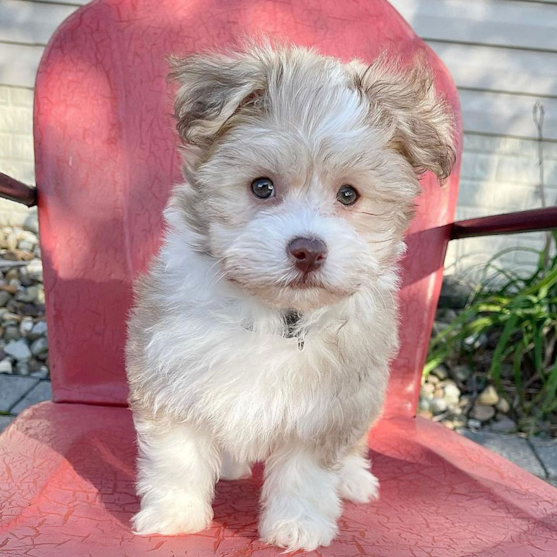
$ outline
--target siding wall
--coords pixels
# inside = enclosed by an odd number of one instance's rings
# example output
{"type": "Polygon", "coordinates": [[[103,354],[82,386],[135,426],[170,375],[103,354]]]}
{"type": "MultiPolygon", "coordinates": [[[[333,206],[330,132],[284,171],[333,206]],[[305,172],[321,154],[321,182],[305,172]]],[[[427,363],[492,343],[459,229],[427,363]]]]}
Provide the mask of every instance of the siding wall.
{"type": "MultiPolygon", "coordinates": [[[[540,206],[537,129],[531,117],[535,101],[543,103],[546,112],[543,129],[543,148],[547,204],[554,204],[557,197],[557,0],[391,0],[392,4],[437,53],[449,68],[459,89],[465,133],[464,153],[458,219],[540,206]]],[[[58,25],[86,0],[0,0],[0,170],[33,183],[32,125],[32,90],[36,69],[45,45],[58,25]]],[[[541,246],[543,234],[484,240],[480,239],[462,241],[451,246],[447,261],[448,272],[466,273],[491,254],[509,245],[541,246]]],[[[0,203],[0,222],[18,222],[26,217],[26,210],[8,202],[0,203]]],[[[508,255],[505,260],[508,265],[526,263],[533,257],[526,253],[508,255]]]]}
{"type": "MultiPolygon", "coordinates": [[[[34,169],[32,125],[33,91],[35,75],[42,53],[49,39],[60,23],[81,5],[88,3],[84,0],[67,1],[63,0],[46,1],[38,0],[0,0],[0,171],[11,175],[27,183],[34,183],[34,169]]],[[[23,206],[0,199],[0,225],[17,225],[36,220],[36,211],[27,209],[23,206]]]]}
{"type": "MultiPolygon", "coordinates": [[[[557,0],[390,0],[392,4],[447,65],[459,90],[465,135],[460,191],[457,218],[462,219],[541,206],[538,133],[532,114],[534,104],[539,101],[545,108],[542,147],[545,189],[548,206],[556,204],[557,198],[557,0]]],[[[451,243],[446,262],[447,272],[474,276],[489,257],[511,246],[539,248],[543,245],[544,234],[538,233],[485,239],[472,239],[451,243]]],[[[507,267],[519,267],[534,262],[535,254],[523,250],[504,255],[502,260],[507,267]]]]}

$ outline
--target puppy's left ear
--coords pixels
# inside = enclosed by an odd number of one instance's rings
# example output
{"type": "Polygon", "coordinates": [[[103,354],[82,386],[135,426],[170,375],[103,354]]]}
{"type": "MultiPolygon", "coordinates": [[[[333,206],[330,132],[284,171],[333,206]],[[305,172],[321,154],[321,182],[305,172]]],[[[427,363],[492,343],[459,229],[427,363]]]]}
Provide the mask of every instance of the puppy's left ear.
{"type": "Polygon", "coordinates": [[[423,61],[417,61],[411,69],[406,71],[399,69],[396,63],[388,63],[384,58],[380,58],[370,66],[366,67],[357,62],[350,64],[353,74],[356,88],[364,95],[370,105],[369,115],[375,126],[385,128],[388,135],[387,146],[402,154],[412,166],[418,175],[428,170],[434,172],[441,181],[449,176],[456,158],[454,147],[454,122],[451,109],[446,102],[436,97],[431,73],[423,61]]]}
{"type": "Polygon", "coordinates": [[[175,98],[175,112],[178,133],[184,143],[201,147],[207,147],[229,119],[244,105],[262,93],[265,87],[265,75],[262,60],[246,53],[234,53],[230,55],[216,54],[207,54],[195,55],[185,58],[170,58],[171,71],[170,78],[178,82],[180,86],[175,98]]]}

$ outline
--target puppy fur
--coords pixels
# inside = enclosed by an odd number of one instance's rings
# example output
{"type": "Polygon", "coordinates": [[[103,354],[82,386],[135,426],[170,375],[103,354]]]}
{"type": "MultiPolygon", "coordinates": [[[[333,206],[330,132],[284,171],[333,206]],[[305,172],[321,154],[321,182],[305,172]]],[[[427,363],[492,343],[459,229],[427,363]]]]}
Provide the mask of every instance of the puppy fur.
{"type": "Polygon", "coordinates": [[[260,532],[263,541],[293,550],[329,545],[336,534],[342,498],[363,504],[378,497],[378,481],[370,472],[365,435],[382,410],[390,363],[397,350],[397,260],[404,249],[403,236],[413,212],[419,174],[429,169],[442,178],[449,175],[454,159],[450,111],[434,93],[430,76],[420,64],[405,72],[381,59],[369,66],[357,61],[346,64],[299,47],[249,45],[245,50],[225,54],[211,53],[173,60],[173,77],[180,84],[176,99],[177,128],[184,145],[184,183],[175,187],[165,212],[167,230],[162,248],[145,276],[138,281],[127,346],[127,371],[139,448],[138,483],[141,507],[132,524],[139,534],[174,534],[198,532],[211,525],[214,487],[217,480],[249,477],[254,461],[265,461],[260,532]],[[326,263],[310,275],[301,277],[285,248],[296,237],[320,238],[328,248],[326,263]],[[260,176],[273,180],[276,196],[266,200],[255,197],[249,185],[260,176]],[[352,207],[337,202],[337,192],[343,184],[351,184],[361,196],[352,207]],[[285,334],[285,312],[299,311],[293,337],[285,334]]]}

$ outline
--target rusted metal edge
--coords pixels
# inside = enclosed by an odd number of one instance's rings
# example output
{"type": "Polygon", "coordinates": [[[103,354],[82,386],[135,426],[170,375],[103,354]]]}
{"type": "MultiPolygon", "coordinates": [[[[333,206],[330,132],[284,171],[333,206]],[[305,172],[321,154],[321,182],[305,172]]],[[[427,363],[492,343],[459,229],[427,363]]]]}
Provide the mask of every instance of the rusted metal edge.
{"type": "Polygon", "coordinates": [[[37,192],[36,188],[27,185],[5,174],[0,173],[0,197],[26,205],[28,207],[34,207],[37,203],[37,192]]]}
{"type": "Polygon", "coordinates": [[[451,229],[450,239],[461,239],[480,236],[496,235],[527,232],[542,231],[557,228],[557,207],[550,207],[548,208],[530,210],[466,220],[453,223],[451,229]]]}

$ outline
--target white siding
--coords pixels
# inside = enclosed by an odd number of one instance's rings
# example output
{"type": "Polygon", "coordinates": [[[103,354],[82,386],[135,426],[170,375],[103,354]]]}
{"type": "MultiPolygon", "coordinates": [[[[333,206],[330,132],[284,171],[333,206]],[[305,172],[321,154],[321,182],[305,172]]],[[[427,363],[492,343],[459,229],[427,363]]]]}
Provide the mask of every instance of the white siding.
{"type": "MultiPolygon", "coordinates": [[[[391,0],[391,3],[442,59],[450,71],[459,90],[465,134],[461,179],[457,218],[462,219],[540,207],[538,136],[532,113],[535,102],[540,102],[544,105],[543,144],[544,178],[547,203],[554,206],[557,199],[557,0],[532,1],[516,0],[391,0]]],[[[545,235],[538,233],[452,242],[446,259],[447,272],[474,276],[488,258],[504,249],[514,246],[541,248],[545,235]]],[[[534,262],[534,254],[523,251],[508,253],[503,260],[508,267],[527,265],[534,262]]]]}
{"type": "Polygon", "coordinates": [[[439,40],[450,42],[473,43],[487,45],[527,48],[541,50],[557,50],[557,34],[555,30],[555,7],[549,3],[544,5],[536,2],[497,0],[392,0],[391,3],[412,25],[417,34],[426,39],[439,40]]]}
{"type": "Polygon", "coordinates": [[[0,84],[31,89],[34,85],[35,77],[39,62],[45,47],[40,46],[11,44],[13,43],[0,42],[0,84]]]}
{"type": "Polygon", "coordinates": [[[459,95],[463,116],[465,131],[469,133],[479,133],[526,138],[536,138],[537,130],[534,123],[532,113],[534,104],[538,101],[542,102],[546,111],[543,129],[545,138],[557,139],[557,98],[540,98],[527,95],[516,95],[486,91],[481,93],[460,88],[459,95]]]}
{"type": "Polygon", "coordinates": [[[61,22],[65,19],[76,9],[76,5],[66,5],[59,3],[44,3],[33,1],[11,0],[0,0],[0,41],[4,42],[37,45],[45,45],[61,22]]]}
{"type": "Polygon", "coordinates": [[[557,100],[557,2],[540,2],[516,0],[391,0],[391,3],[442,59],[450,71],[461,94],[464,128],[466,132],[537,138],[536,129],[532,121],[531,108],[537,99],[545,105],[547,114],[543,135],[548,139],[557,141],[557,113],[555,109],[557,100]]]}
{"type": "MultiPolygon", "coordinates": [[[[39,62],[46,44],[58,26],[81,5],[88,2],[84,0],[0,0],[0,171],[8,174],[27,183],[34,183],[34,167],[32,125],[32,102],[35,77],[39,62]]],[[[34,220],[36,211],[5,200],[0,200],[0,225],[10,225],[21,224],[27,220],[34,220]]]]}

